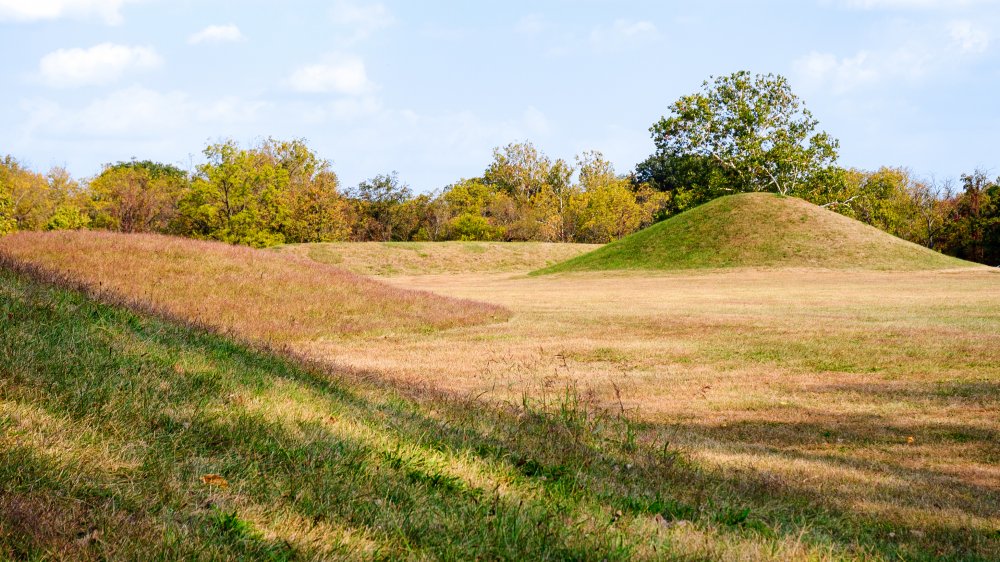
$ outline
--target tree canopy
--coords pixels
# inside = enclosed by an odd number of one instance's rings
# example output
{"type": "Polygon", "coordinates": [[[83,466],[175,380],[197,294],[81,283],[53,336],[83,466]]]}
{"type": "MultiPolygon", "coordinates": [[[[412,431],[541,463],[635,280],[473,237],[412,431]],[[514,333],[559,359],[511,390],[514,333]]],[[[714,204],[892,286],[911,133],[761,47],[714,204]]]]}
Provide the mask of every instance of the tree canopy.
{"type": "Polygon", "coordinates": [[[758,191],[769,191],[787,195],[802,193],[826,175],[836,162],[839,143],[825,132],[817,131],[818,122],[794,93],[785,77],[771,74],[755,75],[743,71],[704,82],[701,92],[683,96],[671,105],[669,116],[662,118],[650,128],[656,151],[637,168],[637,177],[662,190],[674,192],[677,204],[695,205],[727,193],[758,191]]]}

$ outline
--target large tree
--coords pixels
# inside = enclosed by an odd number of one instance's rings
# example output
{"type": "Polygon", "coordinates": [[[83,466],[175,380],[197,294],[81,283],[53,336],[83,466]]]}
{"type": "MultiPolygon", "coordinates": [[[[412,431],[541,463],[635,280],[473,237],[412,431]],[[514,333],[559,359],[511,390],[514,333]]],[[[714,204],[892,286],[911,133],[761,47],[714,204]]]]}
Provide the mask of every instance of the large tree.
{"type": "Polygon", "coordinates": [[[769,191],[784,194],[799,193],[827,172],[837,158],[838,142],[826,133],[816,129],[818,122],[795,95],[784,77],[773,75],[755,75],[743,71],[704,82],[701,92],[681,97],[672,105],[670,116],[663,118],[650,128],[657,151],[637,169],[638,175],[662,187],[666,180],[690,181],[697,192],[689,196],[693,205],[726,192],[769,191]]]}

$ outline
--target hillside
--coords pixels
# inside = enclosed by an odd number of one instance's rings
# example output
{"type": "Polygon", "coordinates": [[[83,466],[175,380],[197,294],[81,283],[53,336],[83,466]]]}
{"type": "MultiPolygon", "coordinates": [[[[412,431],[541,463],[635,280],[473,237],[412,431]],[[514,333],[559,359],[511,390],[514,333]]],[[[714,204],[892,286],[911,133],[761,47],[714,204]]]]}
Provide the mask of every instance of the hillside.
{"type": "Polygon", "coordinates": [[[529,242],[453,242],[354,242],[303,244],[282,246],[278,250],[308,257],[319,262],[338,266],[360,274],[386,276],[464,273],[504,273],[529,271],[553,265],[597,248],[600,245],[584,244],[529,242]]]}
{"type": "Polygon", "coordinates": [[[110,293],[117,301],[141,303],[142,307],[190,322],[234,331],[251,339],[282,343],[350,335],[443,329],[507,318],[507,312],[496,306],[397,288],[344,270],[294,256],[213,242],[204,242],[159,235],[131,235],[91,231],[64,231],[49,233],[20,233],[0,239],[0,259],[15,268],[37,268],[66,277],[92,291],[110,293]]]}
{"type": "Polygon", "coordinates": [[[799,199],[764,193],[749,193],[723,197],[685,212],[591,252],[536,272],[543,273],[595,270],[670,270],[724,268],[811,268],[889,270],[917,270],[974,267],[971,263],[949,257],[890,235],[873,227],[799,199]]]}
{"type": "Polygon", "coordinates": [[[670,539],[638,500],[649,474],[624,479],[600,455],[575,446],[545,420],[529,421],[440,401],[427,408],[384,386],[368,386],[244,347],[223,337],[95,301],[73,291],[38,282],[0,267],[0,542],[0,560],[210,560],[593,559],[620,560],[650,556],[650,536],[661,545],[670,539]],[[589,466],[603,481],[588,480],[591,490],[555,482],[549,465],[589,466]],[[605,520],[626,509],[622,523],[640,529],[629,538],[610,526],[579,529],[564,520],[605,520]]]}

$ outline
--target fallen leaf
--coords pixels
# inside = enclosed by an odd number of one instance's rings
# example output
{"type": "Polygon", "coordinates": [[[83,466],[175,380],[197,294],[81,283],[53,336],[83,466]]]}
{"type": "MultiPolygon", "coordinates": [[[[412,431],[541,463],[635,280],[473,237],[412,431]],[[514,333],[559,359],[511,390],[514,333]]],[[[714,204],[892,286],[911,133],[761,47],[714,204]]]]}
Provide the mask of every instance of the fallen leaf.
{"type": "Polygon", "coordinates": [[[215,486],[223,489],[227,489],[229,485],[228,481],[220,475],[216,474],[206,474],[201,476],[201,481],[206,484],[211,486],[215,486]]]}

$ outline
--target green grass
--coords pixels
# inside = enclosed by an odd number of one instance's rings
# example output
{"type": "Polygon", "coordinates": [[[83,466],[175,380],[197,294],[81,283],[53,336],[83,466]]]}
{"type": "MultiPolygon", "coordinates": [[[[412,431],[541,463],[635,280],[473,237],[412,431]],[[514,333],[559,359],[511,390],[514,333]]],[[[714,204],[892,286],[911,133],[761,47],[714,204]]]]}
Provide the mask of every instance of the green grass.
{"type": "MultiPolygon", "coordinates": [[[[927,525],[918,536],[902,525],[831,502],[792,482],[781,483],[754,471],[708,469],[671,445],[678,430],[599,409],[574,387],[543,389],[516,403],[492,404],[387,384],[376,373],[344,372],[247,347],[219,335],[89,299],[74,291],[0,268],[0,559],[266,559],[505,559],[514,560],[721,559],[987,559],[1000,543],[1000,536],[988,529],[927,525]],[[221,475],[225,488],[204,483],[205,475],[221,475]]],[[[615,359],[614,350],[596,350],[596,360],[615,359]]]]}
{"type": "Polygon", "coordinates": [[[862,223],[798,199],[763,193],[749,193],[723,197],[665,220],[639,232],[588,253],[535,272],[544,273],[596,270],[676,270],[730,268],[814,267],[836,269],[913,270],[970,267],[974,264],[946,256],[892,236],[862,223]]]}

